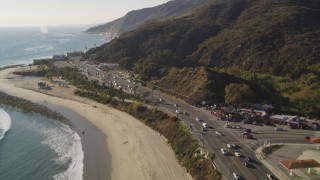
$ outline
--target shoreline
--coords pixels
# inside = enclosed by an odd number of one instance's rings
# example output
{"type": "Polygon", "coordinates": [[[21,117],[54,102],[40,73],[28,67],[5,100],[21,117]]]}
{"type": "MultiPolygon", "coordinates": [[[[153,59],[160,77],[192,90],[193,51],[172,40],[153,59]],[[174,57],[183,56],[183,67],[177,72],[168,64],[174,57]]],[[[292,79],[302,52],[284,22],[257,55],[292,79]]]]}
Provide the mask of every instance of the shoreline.
{"type": "Polygon", "coordinates": [[[83,176],[84,180],[89,179],[87,180],[94,179],[98,180],[107,179],[111,179],[111,168],[110,153],[104,149],[108,149],[104,143],[102,143],[106,141],[106,136],[97,128],[93,125],[85,118],[80,115],[76,112],[72,110],[46,102],[42,101],[43,102],[36,102],[45,106],[54,111],[59,113],[69,120],[72,124],[70,128],[77,133],[81,140],[82,148],[84,154],[83,165],[84,163],[83,176]],[[105,171],[99,171],[99,168],[94,167],[96,166],[102,167],[105,171]]]}
{"type": "MultiPolygon", "coordinates": [[[[71,88],[54,87],[52,91],[36,92],[35,89],[37,80],[11,80],[7,78],[13,70],[22,69],[17,67],[0,71],[0,90],[8,94],[25,98],[37,103],[41,102],[68,109],[78,114],[85,119],[85,121],[93,126],[103,134],[104,138],[96,138],[93,143],[97,144],[103,144],[104,146],[96,148],[101,152],[94,154],[98,157],[108,156],[111,163],[110,170],[111,179],[131,179],[135,180],[146,179],[192,179],[183,167],[179,164],[171,147],[166,143],[164,138],[138,120],[125,113],[101,104],[79,97],[73,95],[71,88]]],[[[94,161],[91,157],[84,161],[91,161],[94,166],[88,168],[88,162],[84,162],[85,170],[89,173],[94,174],[94,170],[97,172],[104,172],[108,171],[106,159],[100,158],[99,160],[104,161],[104,167],[99,166],[95,160],[94,161]]],[[[90,147],[84,153],[90,156],[94,153],[90,147]]],[[[75,120],[72,124],[80,124],[79,120],[75,120]]],[[[84,142],[92,142],[92,140],[84,140],[84,142]]],[[[85,136],[90,132],[85,131],[85,136]]],[[[91,130],[92,133],[97,130],[91,130]]]]}

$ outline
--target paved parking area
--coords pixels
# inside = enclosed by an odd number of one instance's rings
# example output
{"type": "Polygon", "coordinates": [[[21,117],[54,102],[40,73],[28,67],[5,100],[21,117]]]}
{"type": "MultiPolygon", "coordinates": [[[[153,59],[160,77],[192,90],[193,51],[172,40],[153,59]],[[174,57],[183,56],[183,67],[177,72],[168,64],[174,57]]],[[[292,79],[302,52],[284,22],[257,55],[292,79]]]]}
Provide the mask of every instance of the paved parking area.
{"type": "Polygon", "coordinates": [[[265,159],[267,163],[268,163],[272,166],[274,171],[281,171],[281,174],[285,175],[287,178],[285,179],[290,179],[299,180],[304,179],[315,180],[319,180],[320,178],[320,168],[314,168],[311,170],[311,174],[308,174],[308,169],[299,169],[293,170],[293,176],[292,178],[289,174],[289,170],[288,170],[282,166],[279,162],[281,160],[290,160],[309,159],[313,159],[319,162],[320,162],[320,150],[318,150],[318,146],[316,145],[311,145],[308,144],[304,145],[286,145],[279,149],[274,152],[265,159]]]}

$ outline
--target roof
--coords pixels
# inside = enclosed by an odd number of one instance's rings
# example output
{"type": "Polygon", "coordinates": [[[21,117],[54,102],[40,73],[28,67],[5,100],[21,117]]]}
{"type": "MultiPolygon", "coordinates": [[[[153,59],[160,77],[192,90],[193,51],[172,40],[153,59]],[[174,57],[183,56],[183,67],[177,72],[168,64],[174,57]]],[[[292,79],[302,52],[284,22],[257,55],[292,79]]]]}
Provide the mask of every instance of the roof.
{"type": "Polygon", "coordinates": [[[320,143],[320,137],[310,137],[310,143],[320,143]]]}
{"type": "Polygon", "coordinates": [[[279,161],[280,163],[281,164],[286,168],[290,170],[291,169],[296,169],[309,168],[313,168],[320,167],[320,163],[319,163],[316,161],[312,159],[307,159],[309,160],[281,160],[279,161]]]}

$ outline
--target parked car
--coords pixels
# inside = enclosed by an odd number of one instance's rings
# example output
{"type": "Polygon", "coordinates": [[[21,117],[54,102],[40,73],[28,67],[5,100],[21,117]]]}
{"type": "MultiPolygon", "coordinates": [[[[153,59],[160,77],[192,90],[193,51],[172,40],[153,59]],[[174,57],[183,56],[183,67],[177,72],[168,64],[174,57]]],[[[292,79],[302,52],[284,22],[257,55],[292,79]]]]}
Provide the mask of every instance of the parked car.
{"type": "Polygon", "coordinates": [[[176,110],[176,113],[178,114],[182,113],[178,110],[176,110]]]}
{"type": "Polygon", "coordinates": [[[214,132],[218,135],[222,136],[221,132],[219,131],[214,132]]]}
{"type": "Polygon", "coordinates": [[[244,129],[244,132],[251,133],[251,129],[244,129]]]}
{"type": "Polygon", "coordinates": [[[199,117],[194,118],[197,119],[195,120],[199,122],[200,120],[200,118],[199,117]]]}
{"type": "Polygon", "coordinates": [[[239,180],[241,178],[238,174],[234,172],[233,175],[236,180],[239,180]]]}
{"type": "Polygon", "coordinates": [[[244,164],[247,168],[248,167],[251,165],[247,162],[244,162],[244,164]]]}
{"type": "Polygon", "coordinates": [[[189,113],[185,111],[184,112],[185,115],[189,115],[189,113]]]}

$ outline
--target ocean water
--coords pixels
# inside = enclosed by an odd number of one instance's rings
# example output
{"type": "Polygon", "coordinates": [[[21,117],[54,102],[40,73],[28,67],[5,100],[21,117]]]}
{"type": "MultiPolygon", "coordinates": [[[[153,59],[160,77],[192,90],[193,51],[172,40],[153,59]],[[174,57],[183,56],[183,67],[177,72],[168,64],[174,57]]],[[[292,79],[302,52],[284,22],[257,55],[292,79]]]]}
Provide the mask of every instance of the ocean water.
{"type": "Polygon", "coordinates": [[[56,54],[64,54],[68,52],[83,50],[84,51],[91,48],[108,42],[105,36],[101,35],[84,34],[83,32],[90,27],[86,26],[67,26],[63,27],[55,26],[51,26],[47,27],[0,27],[0,67],[9,65],[22,64],[28,64],[33,62],[33,59],[40,58],[51,57],[56,54]]]}
{"type": "MultiPolygon", "coordinates": [[[[44,180],[49,179],[68,180],[79,180],[83,179],[83,165],[84,154],[79,135],[67,126],[58,122],[39,115],[34,115],[26,114],[17,110],[4,107],[0,104],[0,180],[44,180]]],[[[56,54],[63,54],[74,51],[85,50],[106,43],[108,40],[103,35],[90,35],[81,33],[90,27],[81,26],[75,26],[61,27],[53,26],[51,27],[0,27],[0,67],[11,65],[32,63],[34,59],[47,57],[51,57],[56,54]]]]}
{"type": "Polygon", "coordinates": [[[84,157],[79,136],[67,126],[57,121],[49,119],[43,116],[26,114],[17,110],[4,107],[0,108],[0,129],[2,137],[0,140],[0,180],[40,180],[53,179],[64,180],[68,179],[73,180],[81,180],[83,175],[83,157],[84,157]]]}

